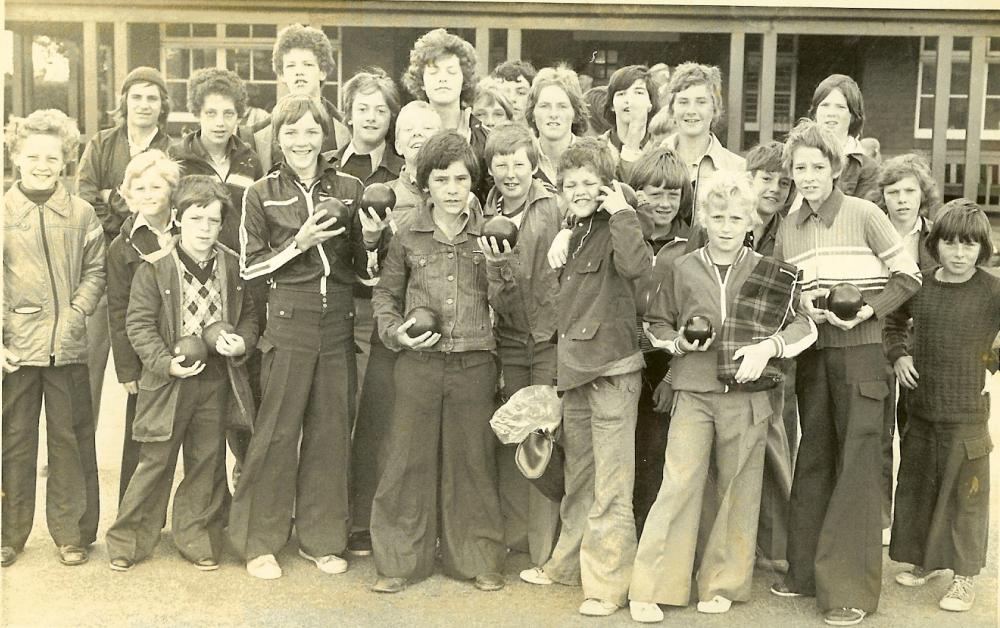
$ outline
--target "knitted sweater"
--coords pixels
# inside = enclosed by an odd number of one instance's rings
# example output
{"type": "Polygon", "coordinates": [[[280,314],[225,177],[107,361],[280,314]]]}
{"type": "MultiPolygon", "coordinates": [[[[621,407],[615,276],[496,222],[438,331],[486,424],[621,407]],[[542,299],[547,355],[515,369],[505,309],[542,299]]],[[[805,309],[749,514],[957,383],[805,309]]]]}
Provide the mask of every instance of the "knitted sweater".
{"type": "Polygon", "coordinates": [[[884,331],[884,346],[891,365],[901,356],[911,354],[907,347],[907,321],[912,316],[914,329],[912,354],[919,379],[915,390],[907,391],[911,415],[928,421],[954,423],[972,423],[987,422],[989,415],[989,396],[982,394],[987,369],[996,371],[995,356],[991,349],[992,341],[1000,329],[1000,279],[978,268],[976,273],[965,283],[942,283],[934,277],[934,270],[926,271],[921,291],[887,319],[884,331]]]}
{"type": "Polygon", "coordinates": [[[803,272],[803,292],[819,288],[829,288],[838,283],[847,282],[854,284],[862,291],[865,301],[874,311],[874,316],[846,332],[828,323],[819,325],[817,348],[857,346],[881,342],[883,319],[920,289],[920,277],[917,263],[912,259],[887,216],[871,202],[846,195],[836,188],[816,212],[806,203],[791,212],[779,227],[774,253],[774,258],[794,264],[803,272]]]}

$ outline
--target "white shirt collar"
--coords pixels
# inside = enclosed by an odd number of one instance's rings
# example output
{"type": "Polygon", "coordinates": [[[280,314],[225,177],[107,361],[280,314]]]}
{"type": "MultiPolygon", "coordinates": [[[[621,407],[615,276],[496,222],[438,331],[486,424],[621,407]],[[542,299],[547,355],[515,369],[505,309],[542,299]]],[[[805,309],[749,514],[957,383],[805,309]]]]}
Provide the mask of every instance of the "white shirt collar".
{"type": "Polygon", "coordinates": [[[131,238],[133,236],[140,226],[146,226],[151,232],[155,234],[162,244],[164,239],[168,240],[172,238],[171,229],[175,222],[173,214],[168,222],[166,230],[161,232],[150,224],[145,215],[141,213],[137,213],[129,234],[131,238]]]}
{"type": "MultiPolygon", "coordinates": [[[[386,142],[383,141],[380,145],[371,151],[368,155],[371,161],[371,171],[374,172],[381,164],[383,160],[386,148],[386,142]]],[[[340,162],[342,165],[347,163],[350,158],[355,155],[360,155],[352,141],[345,150],[340,162]]]]}

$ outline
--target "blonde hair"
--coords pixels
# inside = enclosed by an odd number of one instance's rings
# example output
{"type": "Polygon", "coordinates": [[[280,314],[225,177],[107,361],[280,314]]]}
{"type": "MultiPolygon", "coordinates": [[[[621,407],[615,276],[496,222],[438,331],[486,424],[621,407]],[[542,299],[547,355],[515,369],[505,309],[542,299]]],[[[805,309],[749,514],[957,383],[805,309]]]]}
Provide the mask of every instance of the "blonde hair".
{"type": "Polygon", "coordinates": [[[750,175],[745,171],[719,170],[714,173],[709,181],[706,197],[706,207],[697,212],[696,219],[700,227],[707,228],[707,216],[713,208],[720,204],[727,207],[733,206],[734,202],[744,208],[750,227],[758,226],[761,222],[761,218],[757,212],[758,195],[754,189],[750,175]]]}
{"type": "Polygon", "coordinates": [[[434,108],[426,101],[418,100],[414,100],[403,106],[398,112],[395,123],[395,135],[398,140],[399,129],[403,126],[403,121],[408,121],[410,117],[417,115],[419,113],[427,113],[434,116],[440,121],[440,116],[434,108]]]}
{"type": "Polygon", "coordinates": [[[80,133],[74,119],[68,117],[64,112],[54,109],[43,109],[34,111],[26,117],[12,117],[6,126],[5,133],[5,143],[12,156],[18,154],[24,141],[31,135],[50,135],[59,139],[62,145],[63,158],[65,162],[76,162],[79,147],[80,133]]]}
{"type": "Polygon", "coordinates": [[[131,201],[130,187],[133,181],[147,172],[152,171],[166,181],[171,189],[171,194],[176,188],[181,176],[180,164],[169,157],[163,151],[154,149],[143,152],[135,156],[126,167],[122,183],[118,191],[127,202],[131,201]]]}

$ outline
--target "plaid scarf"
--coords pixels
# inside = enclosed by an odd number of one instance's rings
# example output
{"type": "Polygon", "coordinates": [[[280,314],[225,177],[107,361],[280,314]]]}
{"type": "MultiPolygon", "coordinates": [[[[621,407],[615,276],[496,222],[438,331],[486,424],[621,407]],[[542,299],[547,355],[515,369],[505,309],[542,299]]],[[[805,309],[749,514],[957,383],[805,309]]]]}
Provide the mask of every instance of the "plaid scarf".
{"type": "Polygon", "coordinates": [[[739,384],[735,378],[741,362],[732,357],[739,348],[754,344],[779,332],[792,320],[801,288],[801,272],[794,266],[769,257],[762,257],[743,284],[723,325],[718,346],[718,379],[728,386],[730,390],[752,392],[774,388],[785,378],[774,360],[768,362],[760,378],[755,381],[739,384]]]}

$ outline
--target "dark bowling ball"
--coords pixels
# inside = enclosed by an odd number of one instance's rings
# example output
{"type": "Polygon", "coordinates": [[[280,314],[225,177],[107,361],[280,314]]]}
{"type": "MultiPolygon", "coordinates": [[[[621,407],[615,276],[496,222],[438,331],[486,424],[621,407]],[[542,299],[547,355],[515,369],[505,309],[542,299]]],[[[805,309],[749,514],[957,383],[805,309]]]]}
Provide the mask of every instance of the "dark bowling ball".
{"type": "Polygon", "coordinates": [[[381,183],[374,183],[366,188],[363,193],[361,201],[361,206],[366,210],[373,207],[380,219],[384,219],[388,210],[393,209],[396,203],[396,195],[392,188],[385,184],[381,183]]]}
{"type": "Polygon", "coordinates": [[[415,318],[415,323],[405,332],[412,338],[416,338],[428,331],[432,333],[440,333],[440,319],[437,313],[427,307],[420,306],[412,308],[406,315],[404,321],[415,318]]]}
{"type": "Polygon", "coordinates": [[[192,335],[179,338],[172,348],[172,355],[175,357],[183,355],[186,358],[181,362],[181,366],[185,367],[189,367],[193,365],[197,362],[205,362],[208,357],[208,350],[206,345],[202,338],[192,335]]]}
{"type": "Polygon", "coordinates": [[[492,237],[496,238],[497,245],[503,250],[503,240],[507,240],[512,250],[516,246],[518,235],[518,228],[514,221],[502,215],[490,217],[485,223],[482,230],[482,235],[488,238],[492,237]]]}
{"type": "Polygon", "coordinates": [[[698,342],[702,344],[712,337],[713,331],[713,327],[711,321],[706,317],[697,315],[690,318],[685,325],[684,334],[685,339],[690,343],[698,342]]]}
{"type": "Polygon", "coordinates": [[[217,321],[204,328],[202,334],[202,338],[211,354],[217,353],[216,348],[217,341],[223,332],[231,333],[235,333],[235,327],[230,323],[226,321],[217,321]]]}
{"type": "Polygon", "coordinates": [[[855,285],[845,282],[837,284],[830,289],[827,298],[827,309],[832,312],[839,318],[845,321],[849,321],[855,318],[864,303],[862,292],[855,285]]]}
{"type": "Polygon", "coordinates": [[[352,216],[351,210],[339,199],[335,198],[325,198],[315,205],[315,212],[325,212],[325,216],[321,217],[319,222],[324,222],[333,217],[337,218],[336,222],[329,226],[327,230],[336,230],[342,228],[346,229],[345,234],[350,231],[352,216]]]}
{"type": "Polygon", "coordinates": [[[639,205],[637,196],[635,190],[629,185],[623,182],[619,182],[626,201],[632,209],[636,209],[639,205]]]}

